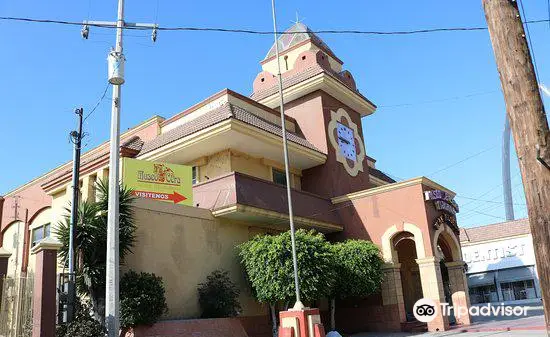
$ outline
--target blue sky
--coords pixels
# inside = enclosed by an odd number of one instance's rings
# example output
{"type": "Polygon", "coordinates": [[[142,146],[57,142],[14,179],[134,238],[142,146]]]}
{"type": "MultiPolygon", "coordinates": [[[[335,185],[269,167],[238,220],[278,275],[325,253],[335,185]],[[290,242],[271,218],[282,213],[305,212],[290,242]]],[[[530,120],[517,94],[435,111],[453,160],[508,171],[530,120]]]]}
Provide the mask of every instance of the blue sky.
{"type": "MultiPolygon", "coordinates": [[[[363,123],[367,153],[378,160],[378,168],[402,179],[426,175],[457,192],[462,209],[458,218],[461,226],[471,226],[501,221],[505,217],[502,202],[500,147],[505,109],[487,30],[404,36],[322,35],[325,41],[353,74],[361,91],[380,107],[375,114],[363,119],[363,123]],[[454,164],[486,149],[486,151],[459,164],[454,164]]],[[[106,80],[106,55],[114,40],[114,31],[92,28],[89,41],[80,39],[80,27],[4,22],[0,23],[0,112],[2,117],[0,125],[0,193],[4,193],[71,159],[72,148],[67,135],[75,126],[74,108],[81,105],[88,112],[104,91],[106,80]]],[[[157,44],[151,43],[149,33],[130,31],[125,38],[126,82],[123,88],[122,131],[156,114],[168,117],[226,87],[249,95],[255,77],[260,70],[259,61],[264,57],[272,43],[272,37],[200,32],[160,32],[157,44]]],[[[311,29],[406,30],[424,28],[486,26],[480,0],[456,1],[331,1],[279,0],[278,5],[279,29],[286,29],[298,15],[311,29]]],[[[126,20],[134,22],[157,22],[162,26],[220,27],[271,30],[270,0],[222,1],[127,1],[126,5],[126,20]]],[[[116,0],[88,0],[5,0],[0,2],[0,15],[69,20],[114,20],[116,16],[116,0]]],[[[87,150],[108,139],[111,90],[85,125],[87,150]]],[[[550,31],[548,23],[530,25],[541,82],[550,84],[550,31]]],[[[527,215],[516,157],[513,156],[512,172],[516,218],[527,215]]],[[[527,18],[532,20],[549,18],[545,0],[524,0],[527,18]]]]}

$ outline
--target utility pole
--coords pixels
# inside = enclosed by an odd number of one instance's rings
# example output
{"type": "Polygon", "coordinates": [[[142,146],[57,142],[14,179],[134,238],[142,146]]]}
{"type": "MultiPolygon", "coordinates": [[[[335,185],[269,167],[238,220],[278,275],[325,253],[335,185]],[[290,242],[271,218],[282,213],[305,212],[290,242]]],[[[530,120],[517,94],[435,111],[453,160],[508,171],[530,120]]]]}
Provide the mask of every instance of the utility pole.
{"type": "Polygon", "coordinates": [[[276,18],[275,0],[272,0],[272,12],[274,32],[275,47],[278,71],[278,86],[280,102],[280,110],[282,134],[286,181],[286,185],[288,204],[289,217],[291,240],[292,255],[294,276],[296,301],[294,305],[293,309],[298,310],[303,310],[304,306],[300,298],[300,286],[298,274],[298,269],[296,251],[295,229],[294,222],[291,189],[290,182],[291,184],[288,153],[288,149],[286,132],[284,105],[283,86],[279,53],[279,49],[276,18]]]}
{"type": "Polygon", "coordinates": [[[75,281],[75,253],[74,249],[75,231],[78,219],[78,209],[80,190],[80,181],[79,176],[81,152],[82,131],[83,115],[83,108],[78,108],[74,110],[78,117],[78,131],[72,131],[70,134],[73,145],[73,169],[72,184],[73,192],[71,206],[70,227],[68,263],[69,273],[67,311],[67,322],[72,322],[74,318],[74,305],[76,300],[75,281]]]}
{"type": "Polygon", "coordinates": [[[107,333],[107,337],[118,337],[120,323],[119,300],[119,199],[120,133],[121,91],[121,86],[124,82],[124,66],[125,58],[123,52],[123,32],[125,28],[136,29],[152,29],[152,40],[156,43],[158,24],[129,23],[124,21],[124,0],[118,0],[117,22],[93,21],[85,21],[81,33],[83,38],[88,39],[90,26],[116,27],[116,46],[108,55],[108,80],[113,86],[111,119],[110,136],[109,181],[108,194],[107,237],[106,268],[106,294],[105,313],[107,333]]]}
{"type": "Polygon", "coordinates": [[[524,186],[537,266],[539,273],[546,322],[547,334],[550,330],[550,169],[550,132],[527,42],[516,0],[482,0],[483,5],[504,95],[507,111],[513,134],[524,186]]]}
{"type": "Polygon", "coordinates": [[[12,207],[14,210],[14,216],[13,214],[14,221],[18,221],[17,226],[16,239],[17,237],[15,244],[15,273],[17,273],[19,260],[19,254],[20,232],[20,227],[19,210],[20,207],[19,202],[21,196],[17,195],[13,197],[14,203],[12,207]]]}

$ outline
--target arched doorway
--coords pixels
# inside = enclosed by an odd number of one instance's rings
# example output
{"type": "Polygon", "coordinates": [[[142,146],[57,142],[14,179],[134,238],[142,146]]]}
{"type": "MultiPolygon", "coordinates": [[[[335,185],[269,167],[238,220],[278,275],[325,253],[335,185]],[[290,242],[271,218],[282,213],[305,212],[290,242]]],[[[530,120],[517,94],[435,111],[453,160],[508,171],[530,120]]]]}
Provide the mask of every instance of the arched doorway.
{"type": "MultiPolygon", "coordinates": [[[[451,286],[449,271],[446,264],[453,261],[453,253],[448,242],[447,242],[443,234],[438,236],[437,243],[437,254],[440,259],[440,266],[442,283],[445,301],[449,306],[453,307],[452,291],[451,286]]],[[[455,324],[456,320],[452,311],[449,320],[449,324],[455,324]]]]}
{"type": "Polygon", "coordinates": [[[417,256],[417,252],[416,245],[413,234],[406,232],[402,232],[395,236],[393,240],[394,249],[395,249],[400,267],[401,280],[403,292],[403,297],[407,321],[414,321],[413,308],[415,302],[423,297],[422,287],[418,265],[416,262],[417,256]]]}

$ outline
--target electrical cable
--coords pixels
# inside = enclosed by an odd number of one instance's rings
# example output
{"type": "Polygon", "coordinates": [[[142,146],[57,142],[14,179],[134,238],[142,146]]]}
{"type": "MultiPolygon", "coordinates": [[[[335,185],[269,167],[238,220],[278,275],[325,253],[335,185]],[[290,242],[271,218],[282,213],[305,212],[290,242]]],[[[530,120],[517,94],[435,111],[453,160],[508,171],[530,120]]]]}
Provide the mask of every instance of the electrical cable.
{"type": "MultiPolygon", "coordinates": [[[[504,202],[496,201],[473,198],[461,195],[457,195],[458,198],[462,198],[464,199],[482,202],[503,205],[506,203],[504,202]]],[[[524,203],[512,203],[512,205],[525,206],[527,205],[524,203]]]]}
{"type": "Polygon", "coordinates": [[[377,107],[380,108],[384,108],[405,107],[417,105],[429,104],[433,103],[442,102],[453,100],[458,100],[460,99],[473,97],[492,94],[493,94],[501,91],[499,90],[493,90],[491,91],[487,91],[474,93],[461,96],[457,96],[439,99],[410,103],[405,103],[390,105],[381,105],[377,107]]]}
{"type": "Polygon", "coordinates": [[[84,123],[95,111],[98,107],[99,105],[105,97],[110,84],[108,81],[107,84],[104,90],[102,95],[98,101],[96,103],[92,109],[88,112],[83,120],[84,123]]]}
{"type": "MultiPolygon", "coordinates": [[[[486,26],[460,27],[438,28],[420,29],[404,31],[375,31],[353,30],[309,30],[303,33],[326,34],[348,34],[371,35],[408,35],[441,32],[466,31],[484,31],[488,29],[486,26]]],[[[272,35],[274,31],[266,31],[243,29],[220,28],[206,27],[158,27],[157,30],[162,31],[194,31],[213,32],[236,33],[262,35],[272,35]]],[[[0,20],[7,21],[14,21],[38,23],[44,23],[77,26],[83,26],[82,22],[46,19],[39,19],[20,17],[0,17],[0,20]]],[[[110,29],[117,29],[115,24],[109,25],[88,23],[87,26],[110,29]]],[[[524,24],[533,24],[550,22],[549,18],[537,20],[525,21],[524,24]]],[[[151,30],[151,27],[145,27],[125,26],[124,30],[151,30]]],[[[280,32],[279,35],[301,33],[303,32],[297,31],[292,32],[280,32]]]]}
{"type": "Polygon", "coordinates": [[[498,146],[499,145],[495,145],[491,147],[476,153],[465,158],[459,161],[445,167],[429,174],[426,176],[430,177],[435,175],[446,170],[462,163],[466,161],[491,150],[492,150],[498,146]]]}
{"type": "MultiPolygon", "coordinates": [[[[529,27],[528,25],[525,25],[526,34],[527,36],[529,49],[531,57],[532,58],[534,67],[537,84],[538,84],[539,79],[540,79],[538,71],[538,67],[536,61],[534,47],[531,38],[529,27]]],[[[525,11],[522,0],[518,0],[524,20],[527,22],[526,17],[525,11]]],[[[540,87],[539,90],[540,92],[540,87]]]]}

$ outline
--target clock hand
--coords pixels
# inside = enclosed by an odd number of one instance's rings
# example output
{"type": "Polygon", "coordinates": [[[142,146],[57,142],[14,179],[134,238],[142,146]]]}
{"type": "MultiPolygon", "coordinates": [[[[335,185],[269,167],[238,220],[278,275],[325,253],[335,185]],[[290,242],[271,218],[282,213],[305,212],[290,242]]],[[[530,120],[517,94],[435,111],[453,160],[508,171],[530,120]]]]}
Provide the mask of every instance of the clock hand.
{"type": "Polygon", "coordinates": [[[351,143],[347,140],[341,137],[338,137],[338,139],[347,144],[349,144],[351,143]]]}

